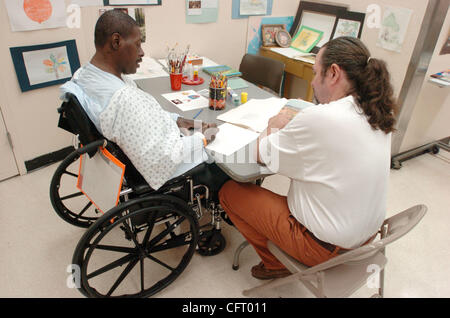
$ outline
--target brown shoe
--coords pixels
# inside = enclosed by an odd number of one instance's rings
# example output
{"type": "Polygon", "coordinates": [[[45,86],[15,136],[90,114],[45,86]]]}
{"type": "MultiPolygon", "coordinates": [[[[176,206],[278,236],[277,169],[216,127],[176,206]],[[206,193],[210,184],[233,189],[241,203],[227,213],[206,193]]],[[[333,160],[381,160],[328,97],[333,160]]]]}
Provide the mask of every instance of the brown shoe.
{"type": "Polygon", "coordinates": [[[252,276],[258,279],[265,280],[277,278],[282,278],[290,275],[291,273],[286,268],[284,269],[270,270],[265,268],[263,262],[260,262],[259,264],[252,267],[251,272],[252,276]]]}

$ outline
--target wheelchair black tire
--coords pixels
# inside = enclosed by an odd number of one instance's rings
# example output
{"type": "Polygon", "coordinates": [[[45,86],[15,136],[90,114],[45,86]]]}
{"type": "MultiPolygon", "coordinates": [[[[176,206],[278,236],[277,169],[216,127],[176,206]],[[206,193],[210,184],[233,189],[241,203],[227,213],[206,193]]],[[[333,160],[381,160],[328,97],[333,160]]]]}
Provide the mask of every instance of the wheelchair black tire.
{"type": "Polygon", "coordinates": [[[78,243],[73,256],[73,264],[78,266],[80,275],[80,292],[89,297],[148,297],[153,295],[170,285],[184,270],[190,261],[195,251],[199,235],[199,226],[194,213],[185,202],[175,197],[167,195],[152,195],[147,197],[135,199],[121,204],[107,212],[101,217],[87,230],[78,243]],[[144,273],[151,275],[169,269],[170,273],[149,287],[145,285],[144,273]],[[101,240],[110,241],[115,238],[119,241],[119,237],[113,235],[118,232],[127,236],[120,239],[120,245],[104,245],[101,240]],[[116,260],[103,266],[99,265],[98,252],[103,260],[108,257],[116,260]],[[158,227],[153,225],[159,220],[167,227],[158,233],[158,227]],[[174,228],[182,228],[188,226],[189,230],[179,234],[174,233],[174,228]],[[127,284],[118,294],[116,288],[123,283],[123,279],[127,279],[127,284]],[[149,264],[155,267],[151,271],[144,265],[144,261],[154,261],[149,264]],[[133,272],[134,278],[128,275],[138,263],[141,267],[133,272]],[[171,224],[163,222],[169,217],[175,218],[175,222],[171,224]],[[112,257],[111,252],[120,253],[120,258],[112,257]],[[104,280],[110,278],[116,281],[112,284],[104,280]],[[124,242],[130,244],[135,247],[125,247],[124,242]],[[117,267],[127,265],[123,271],[117,267]],[[141,242],[139,236],[145,232],[141,242]],[[177,265],[173,265],[175,258],[177,265]],[[111,231],[115,231],[108,237],[111,231]],[[91,267],[90,261],[94,263],[91,267]]]}
{"type": "Polygon", "coordinates": [[[102,215],[96,216],[88,216],[82,215],[89,209],[93,209],[92,203],[76,188],[76,184],[78,175],[67,171],[67,168],[80,158],[80,152],[74,151],[62,161],[56,170],[52,178],[50,186],[50,200],[55,211],[62,219],[71,224],[83,228],[87,228],[97,220],[102,215]],[[63,175],[71,175],[74,179],[73,188],[76,192],[72,194],[61,197],[60,193],[61,181],[63,175]],[[86,203],[83,208],[78,212],[73,211],[62,202],[64,201],[78,196],[84,196],[86,203]]]}

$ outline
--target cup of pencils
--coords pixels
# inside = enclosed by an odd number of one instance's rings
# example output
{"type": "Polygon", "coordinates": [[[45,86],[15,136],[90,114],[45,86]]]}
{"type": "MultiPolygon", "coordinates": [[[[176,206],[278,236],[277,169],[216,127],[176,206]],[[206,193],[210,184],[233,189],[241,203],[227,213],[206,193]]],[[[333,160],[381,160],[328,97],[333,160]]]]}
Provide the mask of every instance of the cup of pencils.
{"type": "Polygon", "coordinates": [[[227,76],[220,74],[215,74],[211,76],[211,80],[209,88],[209,108],[215,110],[223,110],[226,104],[227,88],[227,76]]]}
{"type": "Polygon", "coordinates": [[[188,45],[186,49],[183,53],[179,54],[175,53],[175,47],[169,50],[167,58],[167,66],[170,73],[170,81],[172,90],[180,90],[182,82],[183,74],[183,70],[190,46],[188,45]]]}

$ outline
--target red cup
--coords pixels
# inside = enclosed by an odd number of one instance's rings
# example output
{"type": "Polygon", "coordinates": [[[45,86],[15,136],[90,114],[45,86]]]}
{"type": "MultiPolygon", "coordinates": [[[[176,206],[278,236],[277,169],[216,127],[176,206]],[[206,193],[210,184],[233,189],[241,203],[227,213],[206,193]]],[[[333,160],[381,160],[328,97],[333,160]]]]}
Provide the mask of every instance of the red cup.
{"type": "Polygon", "coordinates": [[[170,78],[171,86],[172,90],[180,90],[181,88],[183,74],[181,73],[172,73],[170,74],[170,78]]]}

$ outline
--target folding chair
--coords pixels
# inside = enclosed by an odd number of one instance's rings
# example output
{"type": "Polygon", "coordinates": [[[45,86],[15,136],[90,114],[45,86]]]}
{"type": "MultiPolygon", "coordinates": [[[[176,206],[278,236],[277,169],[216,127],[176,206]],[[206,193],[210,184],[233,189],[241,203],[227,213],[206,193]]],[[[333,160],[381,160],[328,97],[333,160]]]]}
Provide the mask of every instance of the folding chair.
{"type": "MultiPolygon", "coordinates": [[[[416,226],[426,213],[427,209],[426,205],[416,205],[385,220],[379,231],[380,239],[340,255],[320,264],[310,267],[304,265],[287,254],[272,242],[268,241],[268,248],[273,254],[292,274],[284,278],[276,279],[262,285],[243,291],[243,296],[249,296],[264,290],[296,281],[300,281],[310,291],[317,297],[323,298],[328,297],[348,297],[364,285],[371,284],[378,286],[378,293],[371,297],[384,297],[384,270],[387,260],[384,247],[405,235],[416,226]],[[379,281],[373,278],[379,272],[379,281]]],[[[241,244],[239,253],[246,244],[241,244]]],[[[236,268],[236,258],[232,268],[236,268]]]]}

